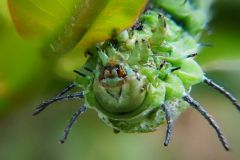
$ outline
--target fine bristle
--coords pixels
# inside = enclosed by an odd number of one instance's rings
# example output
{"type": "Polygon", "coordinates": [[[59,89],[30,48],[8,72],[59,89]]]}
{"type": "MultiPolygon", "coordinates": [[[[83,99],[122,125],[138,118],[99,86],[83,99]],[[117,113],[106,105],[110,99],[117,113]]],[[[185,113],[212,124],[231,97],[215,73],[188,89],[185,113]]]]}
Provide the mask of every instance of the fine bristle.
{"type": "Polygon", "coordinates": [[[214,82],[210,79],[206,77],[204,79],[204,83],[210,86],[219,91],[219,92],[227,97],[237,109],[239,112],[240,110],[240,104],[236,98],[229,92],[225,90],[225,89],[214,82]]]}
{"type": "Polygon", "coordinates": [[[58,101],[68,99],[83,98],[84,98],[83,93],[81,92],[76,92],[78,93],[74,93],[66,95],[58,96],[43,102],[36,108],[33,114],[33,116],[34,116],[40,113],[44,110],[51,104],[58,101]]]}
{"type": "Polygon", "coordinates": [[[165,137],[164,142],[164,146],[168,146],[169,143],[173,133],[173,126],[174,126],[172,117],[171,116],[170,111],[167,105],[165,104],[163,104],[162,107],[165,114],[165,116],[167,123],[167,128],[165,137]]]}
{"type": "Polygon", "coordinates": [[[86,111],[86,107],[85,106],[81,106],[77,111],[77,112],[74,113],[67,126],[64,130],[64,132],[62,138],[60,139],[60,143],[63,144],[66,140],[71,129],[73,125],[76,121],[80,115],[86,111]]]}
{"type": "Polygon", "coordinates": [[[76,86],[75,83],[71,83],[58,94],[54,97],[48,100],[41,103],[35,110],[33,114],[33,116],[37,115],[38,114],[48,107],[49,105],[59,100],[64,99],[64,96],[63,95],[74,88],[76,86]]]}
{"type": "Polygon", "coordinates": [[[215,130],[217,134],[219,139],[226,151],[229,151],[229,147],[226,139],[223,135],[223,134],[219,126],[218,125],[209,113],[196,101],[189,96],[187,95],[183,97],[184,98],[182,99],[188,103],[199,112],[201,113],[201,114],[209,123],[215,130]]]}
{"type": "Polygon", "coordinates": [[[67,87],[62,90],[56,97],[64,95],[66,93],[71,90],[76,86],[75,83],[70,83],[67,87]]]}

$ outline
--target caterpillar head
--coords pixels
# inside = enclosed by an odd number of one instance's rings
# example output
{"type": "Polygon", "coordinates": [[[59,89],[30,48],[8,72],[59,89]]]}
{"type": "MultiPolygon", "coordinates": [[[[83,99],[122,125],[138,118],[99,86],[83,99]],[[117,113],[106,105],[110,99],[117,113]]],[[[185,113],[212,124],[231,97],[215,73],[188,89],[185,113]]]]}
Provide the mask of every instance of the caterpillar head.
{"type": "Polygon", "coordinates": [[[93,92],[96,100],[99,106],[104,110],[112,114],[116,114],[120,115],[129,113],[139,109],[145,98],[146,94],[146,77],[133,70],[127,63],[124,59],[124,57],[120,57],[114,49],[114,55],[112,50],[107,52],[108,54],[101,52],[99,68],[99,73],[96,74],[93,84],[93,92]]]}

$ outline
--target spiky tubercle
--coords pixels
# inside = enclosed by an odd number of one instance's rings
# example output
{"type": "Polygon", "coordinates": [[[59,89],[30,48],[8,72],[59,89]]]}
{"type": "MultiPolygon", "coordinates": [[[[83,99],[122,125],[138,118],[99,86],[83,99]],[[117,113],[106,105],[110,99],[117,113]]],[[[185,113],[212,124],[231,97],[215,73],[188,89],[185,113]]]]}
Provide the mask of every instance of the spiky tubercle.
{"type": "MultiPolygon", "coordinates": [[[[97,110],[101,119],[106,123],[115,129],[127,132],[147,132],[155,130],[161,124],[165,121],[165,115],[161,106],[163,104],[170,106],[171,116],[175,120],[180,113],[188,107],[182,99],[185,94],[190,92],[191,86],[203,81],[204,76],[201,68],[194,60],[192,55],[196,55],[199,51],[198,39],[196,35],[185,29],[164,13],[157,8],[146,11],[139,19],[138,25],[124,31],[109,41],[103,42],[88,50],[92,55],[84,66],[79,70],[87,76],[77,78],[76,83],[85,90],[86,106],[97,110]],[[116,104],[123,96],[120,90],[116,91],[109,91],[104,94],[104,88],[99,91],[99,76],[106,76],[101,73],[102,67],[108,64],[121,64],[130,70],[136,72],[147,80],[145,85],[146,93],[142,97],[132,97],[132,101],[126,98],[126,105],[123,107],[125,112],[118,112],[122,106],[119,106],[118,110],[111,108],[111,104],[116,104]],[[139,103],[137,108],[131,108],[139,99],[139,103]],[[91,69],[94,73],[90,73],[85,69],[86,67],[91,69]],[[131,109],[126,110],[126,106],[131,109]],[[98,97],[103,97],[102,99],[98,97]]],[[[134,92],[128,92],[131,94],[136,95],[134,92]]],[[[127,84],[128,80],[123,82],[127,84]]]]}
{"type": "Polygon", "coordinates": [[[188,1],[184,0],[175,1],[153,0],[153,2],[169,13],[174,17],[170,17],[163,11],[159,12],[159,8],[151,8],[151,10],[144,13],[133,27],[112,38],[111,40],[103,42],[88,50],[85,54],[91,56],[85,65],[79,70],[74,70],[78,75],[77,79],[56,96],[48,100],[41,103],[36,109],[33,115],[37,115],[44,110],[51,104],[60,100],[80,98],[85,100],[85,104],[79,108],[72,117],[64,131],[63,137],[59,142],[64,143],[74,123],[83,112],[88,108],[94,108],[99,113],[99,117],[107,124],[112,127],[115,134],[121,131],[128,132],[147,132],[154,131],[161,124],[166,121],[167,125],[165,140],[163,145],[168,146],[173,131],[174,121],[178,116],[182,112],[187,108],[185,103],[187,103],[197,110],[209,123],[214,128],[217,135],[224,148],[228,151],[229,146],[225,137],[217,124],[208,112],[196,101],[189,95],[191,86],[202,81],[217,90],[233,103],[238,110],[240,109],[240,104],[232,94],[208,78],[204,76],[202,70],[193,59],[198,53],[199,48],[197,43],[199,36],[207,21],[206,14],[210,3],[205,1],[197,0],[188,1]],[[77,86],[83,91],[67,94],[65,94],[77,86]],[[175,22],[175,18],[182,20],[182,24],[175,22]],[[197,18],[196,14],[205,17],[197,18]],[[181,5],[173,5],[181,3],[181,5]]]}

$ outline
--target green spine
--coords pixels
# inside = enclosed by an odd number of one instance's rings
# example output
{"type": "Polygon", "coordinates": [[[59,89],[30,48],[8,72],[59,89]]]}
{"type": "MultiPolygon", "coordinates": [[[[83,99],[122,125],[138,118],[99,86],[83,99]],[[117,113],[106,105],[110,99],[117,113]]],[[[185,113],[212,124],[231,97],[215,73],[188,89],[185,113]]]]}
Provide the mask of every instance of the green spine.
{"type": "Polygon", "coordinates": [[[210,1],[194,0],[190,1],[160,0],[153,0],[153,8],[142,14],[135,26],[122,32],[111,40],[100,43],[88,50],[92,55],[87,62],[80,70],[82,72],[88,76],[84,77],[78,76],[75,83],[84,91],[85,97],[85,103],[88,108],[93,108],[98,112],[99,116],[105,123],[114,128],[126,132],[148,132],[153,131],[161,124],[165,122],[165,116],[161,105],[166,104],[170,105],[171,116],[175,118],[188,107],[182,99],[182,97],[190,92],[192,86],[198,83],[202,82],[204,76],[201,68],[193,59],[195,54],[199,52],[200,48],[198,41],[201,32],[205,27],[209,18],[208,10],[210,6],[210,1]],[[92,72],[86,71],[86,67],[94,71],[92,72]],[[124,72],[118,72],[121,68],[124,72]],[[179,21],[176,24],[175,20],[179,21]]]}

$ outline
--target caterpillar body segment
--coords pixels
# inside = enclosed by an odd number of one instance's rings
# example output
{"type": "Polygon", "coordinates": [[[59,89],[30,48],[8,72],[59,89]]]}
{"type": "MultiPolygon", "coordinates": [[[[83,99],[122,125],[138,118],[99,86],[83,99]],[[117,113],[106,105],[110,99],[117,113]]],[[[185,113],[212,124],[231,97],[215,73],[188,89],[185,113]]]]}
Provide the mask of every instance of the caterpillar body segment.
{"type": "Polygon", "coordinates": [[[198,63],[194,59],[200,51],[202,46],[198,41],[202,31],[205,28],[209,18],[210,1],[194,0],[189,1],[183,0],[154,0],[150,2],[151,7],[144,12],[133,27],[125,30],[111,39],[97,44],[86,51],[86,55],[90,55],[87,61],[81,68],[74,71],[77,75],[74,83],[69,85],[65,90],[55,97],[40,104],[34,113],[35,116],[48,107],[52,103],[64,99],[68,99],[79,98],[84,99],[84,103],[74,115],[66,128],[61,142],[64,143],[73,124],[80,115],[87,109],[92,109],[96,110],[101,120],[113,129],[115,133],[124,132],[130,133],[137,132],[151,132],[156,130],[162,123],[167,123],[166,136],[164,142],[165,147],[169,144],[172,135],[174,122],[182,112],[191,106],[197,110],[208,121],[215,131],[220,141],[225,149],[229,151],[229,146],[218,125],[201,105],[190,96],[192,86],[202,82],[216,89],[227,97],[236,107],[239,111],[240,105],[236,98],[226,91],[221,87],[206,77],[198,63]],[[78,88],[79,92],[75,93],[66,93],[74,88],[78,88]]]}

